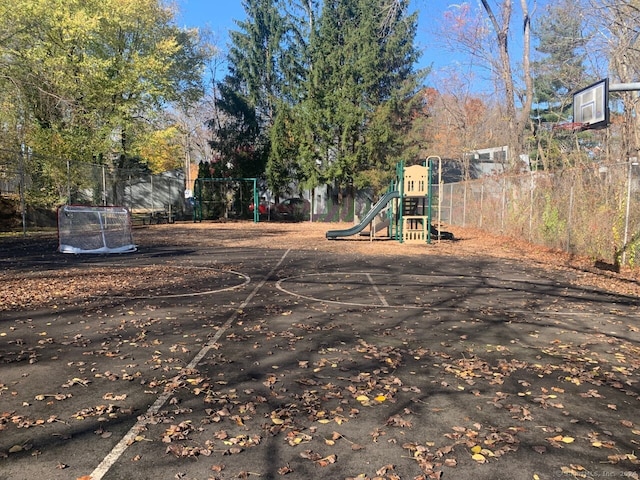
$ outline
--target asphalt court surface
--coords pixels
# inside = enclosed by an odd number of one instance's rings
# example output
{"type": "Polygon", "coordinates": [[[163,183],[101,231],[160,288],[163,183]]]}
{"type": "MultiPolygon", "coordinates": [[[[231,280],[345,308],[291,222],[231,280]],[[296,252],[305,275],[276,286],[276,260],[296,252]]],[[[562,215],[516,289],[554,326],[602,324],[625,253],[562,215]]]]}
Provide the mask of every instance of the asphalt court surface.
{"type": "Polygon", "coordinates": [[[0,479],[55,479],[364,478],[434,478],[442,470],[447,478],[570,478],[571,470],[591,477],[632,475],[638,468],[630,457],[604,464],[607,455],[588,446],[595,436],[616,437],[610,426],[594,427],[593,418],[626,431],[611,452],[621,455],[633,451],[640,436],[620,421],[637,421],[638,393],[636,363],[624,362],[625,388],[609,386],[608,401],[618,406],[595,411],[578,395],[594,389],[584,381],[558,381],[569,376],[561,346],[586,363],[593,360],[608,365],[624,354],[637,354],[637,338],[628,325],[638,325],[637,299],[571,285],[570,279],[512,261],[480,258],[462,261],[447,257],[381,257],[327,254],[313,251],[159,247],[148,247],[128,256],[64,256],[50,252],[5,258],[1,265],[17,275],[39,275],[42,280],[71,270],[71,282],[91,282],[92,274],[106,269],[111,279],[126,281],[132,270],[149,277],[149,287],[140,282],[122,293],[62,299],[52,306],[0,312],[0,479]],[[567,392],[562,407],[540,408],[540,401],[516,408],[518,395],[533,390],[567,392]],[[583,439],[584,446],[567,456],[576,445],[546,446],[544,456],[536,447],[555,436],[583,439]],[[482,438],[496,455],[483,463],[473,459],[475,438],[482,438]],[[516,374],[491,391],[496,376],[505,376],[506,361],[516,374]],[[535,425],[527,424],[527,410],[536,408],[535,425]],[[160,273],[170,280],[158,285],[151,280],[160,273]],[[500,394],[511,395],[515,400],[504,407],[500,394]]]}

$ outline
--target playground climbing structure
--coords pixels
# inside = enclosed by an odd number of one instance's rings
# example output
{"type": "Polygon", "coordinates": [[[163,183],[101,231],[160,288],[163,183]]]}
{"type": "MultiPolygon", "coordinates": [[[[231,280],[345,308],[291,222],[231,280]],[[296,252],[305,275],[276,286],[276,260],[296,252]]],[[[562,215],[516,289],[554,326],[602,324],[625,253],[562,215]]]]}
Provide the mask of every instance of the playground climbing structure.
{"type": "Polygon", "coordinates": [[[360,223],[348,229],[327,231],[326,239],[335,239],[360,233],[369,225],[371,234],[380,229],[374,222],[378,219],[379,215],[384,213],[385,219],[379,224],[384,224],[387,229],[388,237],[401,242],[409,242],[413,243],[422,242],[430,243],[432,231],[431,223],[432,207],[432,162],[430,158],[424,164],[405,167],[404,162],[399,162],[396,167],[396,177],[391,183],[388,190],[361,220],[360,223]]]}
{"type": "Polygon", "coordinates": [[[431,230],[430,231],[431,219],[431,197],[430,193],[431,187],[430,170],[429,166],[414,165],[403,169],[403,190],[399,200],[400,215],[398,236],[401,242],[430,242],[431,230]]]}

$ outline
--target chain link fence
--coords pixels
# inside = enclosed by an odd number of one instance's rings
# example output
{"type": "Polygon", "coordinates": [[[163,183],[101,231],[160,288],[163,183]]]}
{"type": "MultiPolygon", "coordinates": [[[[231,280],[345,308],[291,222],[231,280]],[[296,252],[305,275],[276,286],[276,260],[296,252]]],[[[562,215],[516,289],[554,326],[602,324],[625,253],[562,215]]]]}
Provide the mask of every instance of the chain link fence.
{"type": "Polygon", "coordinates": [[[185,178],[182,170],[154,174],[138,169],[121,169],[99,164],[67,161],[52,161],[26,150],[16,152],[0,151],[0,227],[7,229],[17,229],[16,219],[21,216],[23,229],[55,226],[55,215],[51,207],[63,204],[110,205],[127,207],[133,212],[170,212],[172,218],[191,218],[191,207],[185,200],[185,178]]]}
{"type": "MultiPolygon", "coordinates": [[[[491,176],[464,182],[434,185],[433,222],[475,228],[611,263],[638,266],[640,251],[640,167],[636,161],[606,164],[596,164],[553,172],[534,172],[517,176],[491,176]]],[[[100,164],[65,161],[53,162],[27,151],[11,152],[0,150],[0,229],[34,228],[55,226],[55,216],[50,207],[63,204],[114,205],[127,207],[133,212],[170,212],[172,219],[193,219],[192,205],[185,199],[185,178],[182,170],[157,174],[131,169],[118,169],[100,164]]],[[[357,221],[375,200],[369,191],[355,192],[353,197],[345,196],[338,204],[324,191],[316,190],[316,196],[310,195],[313,221],[357,221]]]]}
{"type": "Polygon", "coordinates": [[[592,165],[550,173],[536,172],[518,176],[490,177],[464,182],[435,186],[434,191],[439,196],[433,200],[439,205],[439,219],[444,223],[465,227],[472,227],[538,244],[617,265],[622,264],[637,265],[640,252],[640,166],[634,161],[604,165],[592,165]]]}

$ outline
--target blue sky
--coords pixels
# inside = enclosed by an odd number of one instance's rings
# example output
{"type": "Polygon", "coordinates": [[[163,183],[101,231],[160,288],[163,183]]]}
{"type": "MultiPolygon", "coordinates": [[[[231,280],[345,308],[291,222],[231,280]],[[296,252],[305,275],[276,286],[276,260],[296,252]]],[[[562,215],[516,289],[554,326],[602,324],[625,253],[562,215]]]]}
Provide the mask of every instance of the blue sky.
{"type": "MultiPolygon", "coordinates": [[[[234,20],[243,20],[245,15],[241,0],[179,0],[178,4],[180,9],[178,20],[179,26],[196,27],[202,27],[206,26],[213,31],[218,40],[218,45],[224,52],[227,42],[227,31],[237,28],[234,20]]],[[[425,52],[419,66],[426,66],[433,63],[435,69],[442,68],[455,61],[450,52],[446,52],[439,49],[432,48],[426,49],[425,46],[433,43],[434,31],[446,8],[457,2],[446,0],[412,0],[411,5],[412,10],[419,9],[419,19],[418,32],[416,40],[418,47],[425,52]]]]}
{"type": "MultiPolygon", "coordinates": [[[[437,87],[438,80],[446,77],[445,71],[454,69],[460,71],[468,71],[459,65],[464,61],[461,56],[446,50],[443,46],[439,45],[437,31],[442,22],[444,12],[450,8],[456,8],[466,0],[412,0],[410,6],[412,11],[418,10],[418,29],[416,37],[416,45],[423,53],[417,67],[423,67],[432,66],[432,73],[428,78],[426,84],[437,87]]],[[[216,43],[221,50],[226,51],[228,40],[228,31],[238,29],[233,20],[245,20],[245,14],[241,0],[178,0],[179,9],[178,22],[179,26],[194,27],[208,27],[216,36],[216,43]]],[[[490,90],[489,82],[484,82],[478,77],[486,75],[485,71],[476,69],[477,87],[471,89],[477,91],[490,90]]],[[[473,0],[467,0],[475,8],[477,3],[473,0]]],[[[546,3],[546,0],[542,0],[537,3],[546,3]]],[[[537,14],[541,12],[539,5],[537,14]]],[[[519,56],[514,54],[514,60],[519,56]]]]}

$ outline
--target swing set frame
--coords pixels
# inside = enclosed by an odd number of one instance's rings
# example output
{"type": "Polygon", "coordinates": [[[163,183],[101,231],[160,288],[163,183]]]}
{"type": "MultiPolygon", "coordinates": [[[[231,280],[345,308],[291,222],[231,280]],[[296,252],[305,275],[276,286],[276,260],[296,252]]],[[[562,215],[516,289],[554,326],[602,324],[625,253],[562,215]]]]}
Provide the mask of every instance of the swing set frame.
{"type": "MultiPolygon", "coordinates": [[[[240,193],[242,194],[241,184],[249,183],[251,185],[253,194],[253,205],[257,206],[259,204],[258,187],[258,178],[197,178],[194,182],[194,203],[193,218],[194,222],[200,222],[203,220],[204,206],[206,202],[213,202],[213,200],[204,199],[208,185],[215,187],[228,186],[231,184],[238,184],[240,193]]],[[[254,223],[259,223],[259,213],[258,208],[253,208],[253,219],[254,223]]],[[[221,199],[220,202],[229,200],[229,191],[224,191],[225,198],[221,199]]],[[[228,213],[227,202],[225,202],[224,210],[226,216],[228,213]]],[[[231,201],[232,203],[238,200],[242,203],[242,198],[238,199],[233,198],[231,201]]],[[[222,194],[223,192],[217,192],[222,194]]]]}

